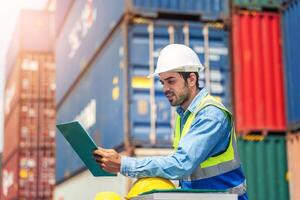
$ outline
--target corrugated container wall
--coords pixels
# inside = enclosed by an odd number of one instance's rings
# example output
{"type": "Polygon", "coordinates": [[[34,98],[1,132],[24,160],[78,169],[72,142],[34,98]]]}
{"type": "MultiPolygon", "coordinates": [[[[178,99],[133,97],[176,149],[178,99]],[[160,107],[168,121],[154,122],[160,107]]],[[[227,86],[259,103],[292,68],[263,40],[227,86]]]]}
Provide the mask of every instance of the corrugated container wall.
{"type": "Polygon", "coordinates": [[[9,76],[5,85],[5,101],[4,106],[5,118],[8,119],[10,114],[12,110],[19,101],[28,100],[50,100],[55,98],[55,91],[56,87],[55,78],[55,66],[53,53],[43,54],[45,53],[23,53],[18,56],[16,61],[9,76]]]}
{"type": "MultiPolygon", "coordinates": [[[[155,63],[160,49],[171,42],[184,43],[189,44],[198,54],[200,59],[204,62],[204,54],[208,53],[203,44],[208,43],[210,71],[209,81],[211,86],[210,93],[216,96],[231,108],[230,87],[231,87],[228,49],[228,32],[221,27],[200,23],[191,23],[179,21],[148,20],[136,19],[128,25],[125,20],[114,32],[108,42],[99,53],[70,93],[58,109],[57,122],[60,123],[77,119],[85,126],[98,145],[108,148],[115,148],[122,147],[127,136],[126,129],[126,123],[129,127],[129,138],[131,143],[136,146],[149,147],[171,147],[172,137],[172,123],[171,108],[162,90],[162,86],[158,79],[154,79],[154,93],[151,94],[151,80],[146,77],[150,72],[151,63],[155,63]],[[206,27],[208,35],[203,35],[203,28],[206,27]],[[129,99],[125,98],[128,91],[129,99]],[[125,110],[128,109],[129,117],[125,110]],[[157,116],[153,120],[152,116],[157,116]]],[[[81,169],[84,165],[69,146],[61,135],[57,133],[57,170],[56,174],[57,182],[81,169]]],[[[205,76],[201,73],[200,78],[200,85],[205,86],[205,76]]]]}
{"type": "Polygon", "coordinates": [[[223,0],[211,1],[207,0],[195,1],[190,0],[186,1],[172,0],[145,1],[135,0],[129,0],[125,1],[121,0],[105,1],[87,1],[81,0],[74,2],[72,7],[61,31],[56,41],[57,78],[57,83],[65,83],[57,88],[57,103],[60,104],[63,98],[70,89],[82,71],[88,66],[90,61],[93,57],[95,52],[103,45],[104,41],[107,41],[110,33],[115,27],[123,16],[127,13],[145,15],[158,16],[164,13],[166,17],[170,17],[170,13],[192,14],[209,18],[219,19],[228,17],[228,0],[223,0]]]}
{"type": "Polygon", "coordinates": [[[284,9],[282,17],[283,29],[283,37],[284,48],[283,50],[284,54],[285,68],[285,84],[286,98],[287,120],[288,128],[291,130],[295,130],[300,128],[300,82],[299,76],[300,72],[300,58],[299,54],[300,50],[300,37],[299,39],[300,32],[300,28],[299,24],[300,18],[300,0],[296,0],[292,2],[284,9]]]}
{"type": "Polygon", "coordinates": [[[15,152],[10,159],[3,163],[3,172],[2,170],[3,178],[3,191],[1,197],[2,200],[11,199],[36,199],[38,196],[38,189],[39,187],[37,182],[38,178],[38,159],[37,155],[38,151],[34,150],[29,150],[22,150],[24,151],[15,152]]]}
{"type": "Polygon", "coordinates": [[[270,12],[240,12],[233,15],[233,39],[233,52],[234,88],[235,112],[237,131],[242,132],[261,130],[278,131],[282,131],[286,129],[286,121],[285,117],[283,77],[282,55],[280,25],[280,21],[279,14],[270,12]]]}
{"type": "Polygon", "coordinates": [[[19,154],[15,153],[10,159],[5,162],[7,163],[2,163],[2,172],[1,170],[2,178],[2,182],[1,199],[7,198],[8,199],[17,199],[18,197],[19,184],[18,186],[19,166],[18,162],[19,158],[19,154]]]}
{"type": "Polygon", "coordinates": [[[233,0],[234,7],[235,6],[244,8],[253,9],[259,9],[257,10],[268,8],[280,8],[280,6],[282,2],[282,0],[233,0]]]}
{"type": "Polygon", "coordinates": [[[11,72],[11,68],[15,65],[19,55],[24,52],[31,53],[48,53],[53,52],[54,40],[54,34],[52,31],[54,24],[53,17],[51,13],[44,11],[40,11],[22,10],[19,15],[19,19],[17,24],[8,49],[6,59],[6,77],[8,77],[11,72]]]}
{"type": "Polygon", "coordinates": [[[238,141],[238,149],[242,164],[242,167],[245,173],[246,178],[247,182],[247,191],[249,199],[258,200],[289,200],[289,194],[288,190],[287,169],[286,140],[284,136],[270,136],[266,137],[258,136],[248,136],[247,139],[239,138],[238,141]]]}
{"type": "Polygon", "coordinates": [[[151,1],[147,0],[128,0],[126,5],[128,9],[129,7],[131,12],[143,13],[147,13],[152,12],[159,16],[162,13],[170,14],[172,13],[177,15],[180,14],[185,14],[200,15],[199,17],[203,20],[214,20],[227,19],[229,12],[229,0],[213,0],[215,1],[207,0],[183,0],[185,1],[179,0],[155,0],[151,1]]]}
{"type": "Polygon", "coordinates": [[[54,156],[55,136],[55,82],[55,66],[53,53],[52,51],[53,39],[51,31],[51,15],[45,11],[37,11],[23,10],[20,15],[17,24],[17,29],[14,34],[10,48],[8,50],[7,64],[6,69],[8,70],[5,87],[5,118],[4,131],[3,167],[3,191],[0,198],[4,200],[13,199],[50,199],[52,195],[55,174],[54,170],[55,154],[54,156]]]}
{"type": "Polygon", "coordinates": [[[70,11],[75,0],[62,0],[64,1],[58,0],[53,0],[55,5],[54,17],[55,23],[55,34],[56,38],[57,38],[63,26],[70,11]]]}
{"type": "Polygon", "coordinates": [[[299,132],[295,134],[291,134],[287,135],[287,141],[288,161],[288,166],[289,172],[288,176],[289,180],[289,188],[290,192],[291,200],[296,200],[300,199],[300,171],[299,173],[300,165],[300,156],[299,158],[300,152],[300,132],[299,132]]]}
{"type": "MultiPolygon", "coordinates": [[[[45,147],[45,145],[40,142],[40,144],[37,143],[38,125],[38,120],[42,120],[46,117],[40,118],[38,117],[43,115],[38,112],[46,112],[41,109],[45,103],[47,107],[52,106],[52,113],[49,108],[46,110],[48,115],[52,114],[52,124],[48,119],[44,121],[44,125],[39,126],[41,131],[45,125],[47,130],[51,126],[53,126],[51,130],[43,131],[43,134],[48,134],[49,131],[51,136],[47,136],[47,142],[51,142],[53,147],[54,139],[54,134],[55,112],[54,108],[55,88],[55,67],[53,54],[40,54],[36,53],[34,54],[24,54],[18,57],[16,64],[13,68],[5,87],[5,104],[4,102],[5,120],[4,147],[3,152],[3,160],[5,161],[18,146],[23,147],[45,147]]],[[[41,134],[41,139],[43,138],[41,134]]]]}

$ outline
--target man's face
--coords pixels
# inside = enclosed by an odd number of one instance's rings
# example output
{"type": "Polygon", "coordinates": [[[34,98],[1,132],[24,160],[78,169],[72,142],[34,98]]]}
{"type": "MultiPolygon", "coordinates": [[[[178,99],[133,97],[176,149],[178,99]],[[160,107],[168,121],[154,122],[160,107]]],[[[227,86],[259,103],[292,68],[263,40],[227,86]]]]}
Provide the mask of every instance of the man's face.
{"type": "Polygon", "coordinates": [[[182,76],[177,72],[164,72],[159,74],[160,81],[163,86],[163,90],[165,95],[169,101],[172,106],[178,106],[184,104],[188,99],[190,95],[190,91],[188,86],[182,76]]]}

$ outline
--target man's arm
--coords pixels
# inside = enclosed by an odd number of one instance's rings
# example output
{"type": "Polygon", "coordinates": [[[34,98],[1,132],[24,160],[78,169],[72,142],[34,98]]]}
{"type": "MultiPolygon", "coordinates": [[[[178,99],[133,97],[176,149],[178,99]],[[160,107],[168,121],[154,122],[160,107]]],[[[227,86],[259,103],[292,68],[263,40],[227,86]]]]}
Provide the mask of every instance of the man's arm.
{"type": "Polygon", "coordinates": [[[104,170],[111,172],[120,172],[124,175],[134,177],[163,177],[169,179],[179,179],[190,174],[205,160],[209,157],[225,150],[229,141],[230,135],[230,129],[231,129],[229,121],[221,110],[215,107],[209,106],[202,110],[197,114],[196,118],[191,127],[190,131],[181,139],[177,150],[171,156],[158,156],[142,158],[136,158],[121,156],[113,150],[98,149],[94,153],[101,156],[98,160],[99,164],[103,167],[104,170]]]}

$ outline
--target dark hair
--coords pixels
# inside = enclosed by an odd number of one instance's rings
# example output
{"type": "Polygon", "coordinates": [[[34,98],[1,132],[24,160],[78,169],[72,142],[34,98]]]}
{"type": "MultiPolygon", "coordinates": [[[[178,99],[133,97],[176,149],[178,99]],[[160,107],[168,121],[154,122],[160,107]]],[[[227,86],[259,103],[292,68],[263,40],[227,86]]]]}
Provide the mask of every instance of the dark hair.
{"type": "Polygon", "coordinates": [[[197,89],[200,89],[199,84],[199,73],[197,72],[178,72],[180,76],[182,76],[186,83],[187,81],[187,80],[191,73],[194,73],[196,76],[196,85],[197,89]]]}

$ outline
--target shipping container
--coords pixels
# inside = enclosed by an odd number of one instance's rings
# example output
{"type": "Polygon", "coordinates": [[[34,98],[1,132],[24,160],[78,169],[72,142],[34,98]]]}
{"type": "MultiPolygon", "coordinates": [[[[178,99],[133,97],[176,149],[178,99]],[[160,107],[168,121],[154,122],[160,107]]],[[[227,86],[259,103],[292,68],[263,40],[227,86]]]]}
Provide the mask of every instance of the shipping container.
{"type": "Polygon", "coordinates": [[[7,199],[17,199],[18,195],[19,186],[18,185],[18,179],[19,171],[18,166],[19,154],[15,153],[14,156],[13,156],[4,163],[2,161],[2,172],[1,170],[2,178],[2,182],[1,198],[2,200],[7,199]]]}
{"type": "Polygon", "coordinates": [[[39,99],[44,100],[51,100],[55,99],[56,81],[55,82],[56,72],[56,68],[53,54],[45,55],[45,56],[39,60],[39,66],[40,64],[39,71],[39,99]]]}
{"type": "Polygon", "coordinates": [[[53,148],[46,148],[39,151],[38,152],[38,161],[39,165],[38,172],[38,197],[41,198],[52,197],[53,195],[54,186],[55,182],[55,149],[53,148]]]}
{"type": "Polygon", "coordinates": [[[286,140],[284,136],[269,136],[265,137],[261,136],[253,136],[249,135],[238,139],[238,149],[242,164],[242,167],[245,173],[247,184],[247,191],[249,199],[260,200],[288,200],[289,198],[287,174],[287,165],[286,144],[286,140]]]}
{"type": "Polygon", "coordinates": [[[279,9],[281,5],[282,1],[283,0],[233,0],[233,5],[237,7],[251,9],[261,10],[268,9],[279,9]]]}
{"type": "Polygon", "coordinates": [[[34,54],[29,53],[25,53],[19,55],[15,65],[12,69],[12,72],[8,78],[5,87],[5,97],[4,106],[5,118],[7,119],[15,106],[21,101],[26,100],[24,101],[30,100],[34,101],[41,100],[49,100],[54,102],[56,85],[55,80],[55,68],[53,54],[34,53],[34,54]]]}
{"type": "MultiPolygon", "coordinates": [[[[198,1],[190,0],[186,1],[172,0],[147,1],[135,0],[129,0],[125,1],[121,0],[107,1],[86,1],[83,0],[74,2],[74,3],[56,41],[57,81],[57,83],[65,83],[57,88],[57,103],[60,104],[80,75],[86,68],[90,64],[91,60],[95,56],[95,52],[103,46],[110,36],[110,34],[126,13],[130,13],[132,15],[145,15],[154,17],[152,13],[164,13],[164,18],[174,19],[174,13],[183,13],[187,14],[192,13],[199,15],[203,14],[203,18],[209,18],[209,15],[217,15],[213,18],[219,18],[228,16],[228,0],[220,0],[214,1],[204,0],[198,1]]],[[[199,22],[199,17],[194,19],[199,22]]]]}
{"type": "Polygon", "coordinates": [[[6,77],[8,77],[11,72],[13,67],[17,61],[19,55],[25,52],[36,53],[36,52],[43,53],[48,53],[53,52],[54,48],[53,47],[54,43],[53,24],[53,18],[52,14],[46,11],[30,10],[22,10],[19,15],[18,21],[11,40],[7,51],[6,62],[6,77]]]}
{"type": "Polygon", "coordinates": [[[153,0],[155,1],[147,0],[126,0],[126,7],[129,8],[130,12],[144,14],[151,13],[155,15],[160,16],[161,13],[165,13],[170,15],[187,14],[200,15],[202,20],[217,20],[224,19],[228,17],[229,9],[229,0],[217,0],[213,1],[209,0],[196,0],[198,1],[190,0],[184,0],[186,1],[178,0],[153,0]]]}
{"type": "Polygon", "coordinates": [[[6,161],[19,147],[26,148],[31,147],[36,148],[38,144],[38,103],[28,101],[30,102],[23,102],[16,105],[9,119],[5,120],[4,135],[3,161],[6,161]]]}
{"type": "Polygon", "coordinates": [[[3,168],[2,172],[3,176],[3,191],[1,199],[5,200],[16,199],[33,199],[31,200],[37,199],[37,192],[38,188],[37,181],[37,170],[38,166],[37,159],[37,150],[32,150],[26,149],[28,150],[17,151],[6,161],[3,162],[3,168]]]}
{"type": "Polygon", "coordinates": [[[246,132],[259,130],[276,131],[283,131],[286,129],[284,88],[283,83],[283,75],[282,53],[279,14],[270,12],[244,12],[235,13],[233,16],[233,23],[232,27],[233,31],[233,52],[234,100],[237,132],[246,132]]]}
{"type": "Polygon", "coordinates": [[[295,134],[288,134],[287,137],[288,165],[288,169],[289,171],[288,176],[289,184],[290,198],[291,200],[295,200],[300,199],[300,171],[299,173],[300,165],[300,156],[299,158],[300,150],[300,134],[299,132],[295,134]]]}
{"type": "MultiPolygon", "coordinates": [[[[129,23],[125,22],[116,29],[107,43],[99,53],[70,93],[58,107],[57,123],[62,123],[67,121],[78,120],[85,126],[98,145],[108,148],[122,148],[128,141],[133,145],[139,147],[170,147],[172,142],[172,110],[164,94],[158,79],[154,79],[154,84],[146,77],[154,66],[160,49],[171,42],[184,43],[190,45],[197,53],[203,63],[206,55],[210,71],[207,77],[201,72],[200,77],[200,85],[204,86],[206,79],[210,85],[210,92],[221,99],[230,109],[231,105],[231,93],[230,68],[228,52],[228,31],[219,25],[177,21],[149,20],[138,18],[129,23]],[[205,28],[207,34],[202,33],[205,28]],[[207,50],[203,47],[207,43],[207,50]]],[[[57,151],[56,180],[60,181],[83,169],[84,165],[59,132],[56,139],[57,151]]]]}
{"type": "Polygon", "coordinates": [[[55,28],[55,37],[57,38],[60,33],[61,30],[65,22],[72,7],[74,2],[76,1],[72,0],[62,0],[64,1],[58,0],[52,0],[55,8],[54,12],[55,28]]]}
{"type": "Polygon", "coordinates": [[[28,56],[25,56],[19,59],[18,59],[15,67],[13,67],[13,70],[10,76],[7,80],[5,88],[5,116],[7,119],[12,110],[20,100],[30,100],[28,99],[37,100],[39,97],[39,77],[38,68],[39,66],[37,61],[32,59],[28,56]]]}
{"type": "Polygon", "coordinates": [[[300,37],[299,39],[300,31],[299,21],[300,19],[300,0],[296,0],[288,4],[287,8],[283,10],[282,16],[283,34],[283,42],[284,46],[283,53],[284,51],[285,71],[285,84],[286,98],[287,122],[289,130],[296,130],[300,128],[300,105],[299,107],[300,99],[300,81],[298,77],[300,73],[300,58],[299,54],[300,46],[300,37]]]}
{"type": "Polygon", "coordinates": [[[56,116],[56,112],[55,105],[54,101],[46,101],[42,102],[39,102],[39,118],[38,116],[39,135],[38,139],[39,147],[46,148],[55,148],[55,132],[56,116]]]}

